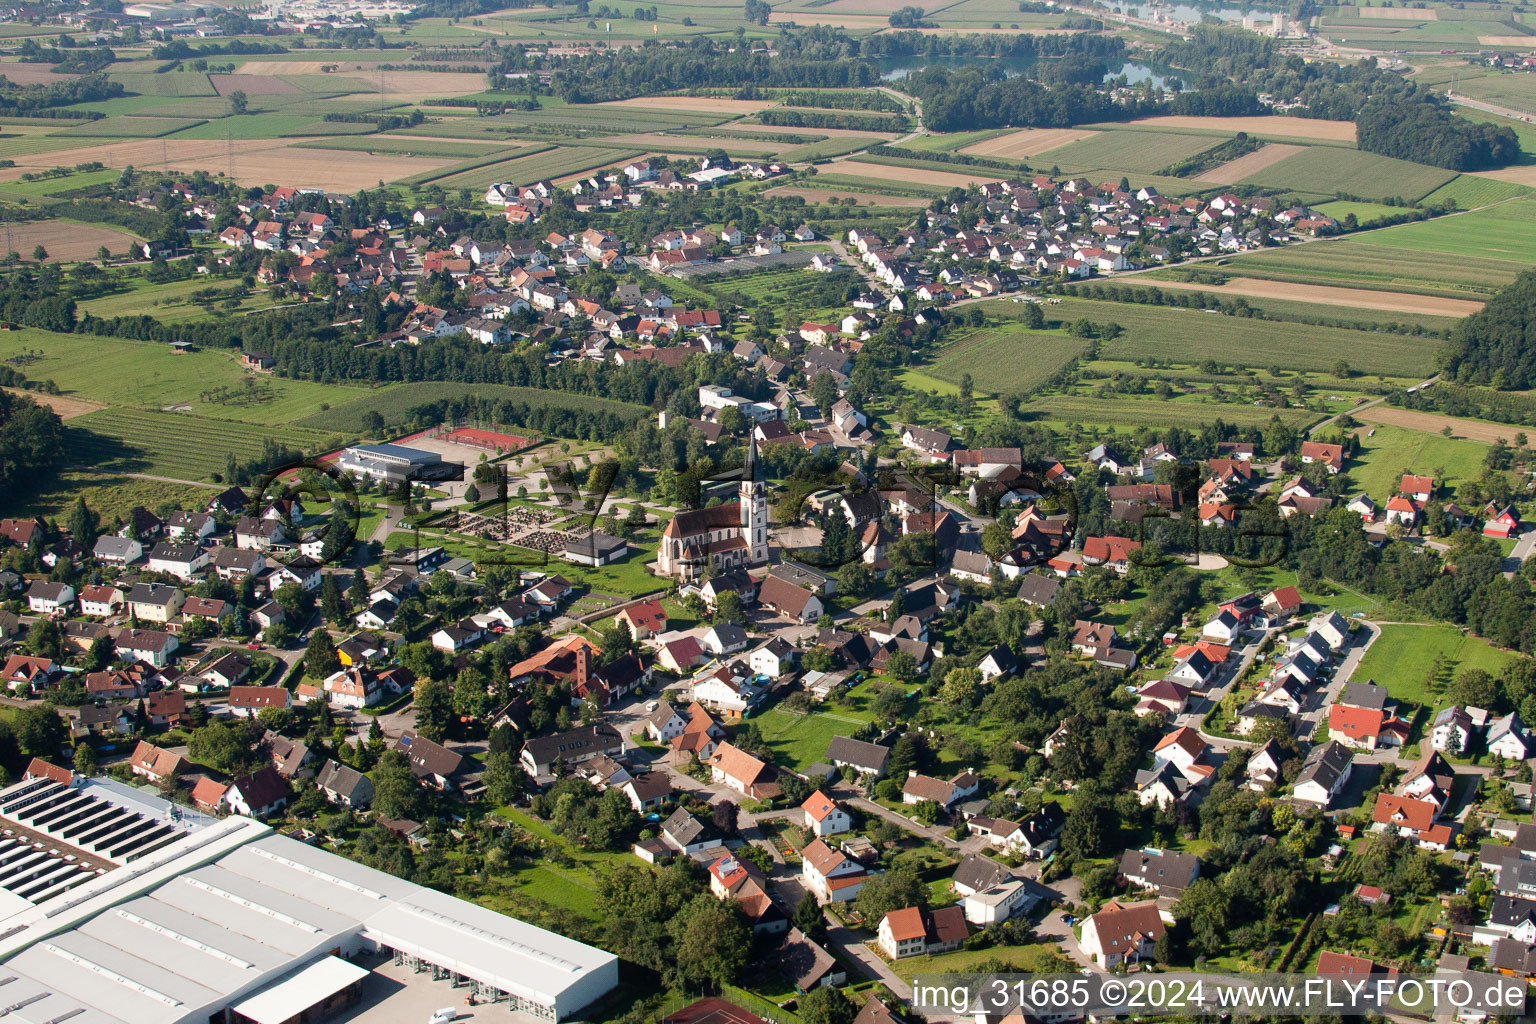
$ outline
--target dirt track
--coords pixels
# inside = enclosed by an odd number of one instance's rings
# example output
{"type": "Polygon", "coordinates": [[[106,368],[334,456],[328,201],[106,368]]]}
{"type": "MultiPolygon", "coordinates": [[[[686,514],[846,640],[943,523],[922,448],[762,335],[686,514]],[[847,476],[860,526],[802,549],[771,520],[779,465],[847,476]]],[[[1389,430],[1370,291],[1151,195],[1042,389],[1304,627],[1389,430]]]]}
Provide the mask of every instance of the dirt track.
{"type": "Polygon", "coordinates": [[[1454,317],[1467,316],[1483,308],[1483,302],[1373,290],[1291,283],[1238,277],[1220,286],[1213,286],[1173,281],[1142,279],[1141,283],[1163,288],[1200,291],[1220,295],[1280,299],[1354,308],[1454,317]]]}
{"type": "Polygon", "coordinates": [[[1352,414],[1356,419],[1366,422],[1400,427],[1438,434],[1447,426],[1451,427],[1454,437],[1489,443],[1502,438],[1506,442],[1522,429],[1516,426],[1492,423],[1397,408],[1383,404],[1352,414]]]}
{"type": "Polygon", "coordinates": [[[15,388],[2,389],[14,394],[27,396],[35,400],[41,405],[50,408],[59,415],[62,420],[67,420],[106,408],[103,404],[73,397],[52,395],[15,388]]]}

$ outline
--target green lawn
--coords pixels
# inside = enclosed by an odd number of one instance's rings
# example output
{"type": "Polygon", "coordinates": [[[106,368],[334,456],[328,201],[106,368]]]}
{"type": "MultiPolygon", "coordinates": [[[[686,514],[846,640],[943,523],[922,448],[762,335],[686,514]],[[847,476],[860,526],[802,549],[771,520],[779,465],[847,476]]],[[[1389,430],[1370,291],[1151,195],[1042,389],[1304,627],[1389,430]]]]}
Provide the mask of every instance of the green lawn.
{"type": "Polygon", "coordinates": [[[789,712],[776,707],[756,716],[756,720],[763,736],[775,753],[775,759],[801,771],[813,763],[824,761],[829,743],[835,735],[850,735],[866,723],[867,719],[843,710],[820,712],[802,715],[789,712]]]}
{"type": "Polygon", "coordinates": [[[1440,435],[1398,427],[1369,424],[1359,434],[1362,455],[1346,467],[1356,491],[1362,490],[1382,504],[1398,493],[1402,474],[1406,472],[1435,476],[1439,483],[1452,489],[1463,482],[1480,477],[1488,445],[1482,442],[1444,437],[1440,435]],[[1365,436],[1372,430],[1375,436],[1365,436]]]}
{"type": "Polygon", "coordinates": [[[937,956],[915,956],[896,961],[892,966],[896,974],[909,984],[917,974],[941,974],[974,972],[979,965],[997,958],[1011,965],[1014,973],[1065,972],[1071,969],[1071,964],[1054,943],[1039,943],[1022,946],[993,946],[983,949],[958,951],[937,956]]]}
{"type": "MultiPolygon", "coordinates": [[[[1480,638],[1463,635],[1459,629],[1448,625],[1427,624],[1423,625],[1387,625],[1368,651],[1352,677],[1357,680],[1372,680],[1387,687],[1392,697],[1432,707],[1437,705],[1441,696],[1430,688],[1437,685],[1426,678],[1436,654],[1443,655],[1450,667],[1449,678],[1466,669],[1480,669],[1497,676],[1516,656],[1493,647],[1480,638]]],[[[1449,681],[1445,676],[1438,683],[1449,681]]]]}
{"type": "Polygon", "coordinates": [[[982,330],[944,347],[925,374],[956,384],[969,373],[977,391],[996,393],[1032,392],[1083,355],[1086,343],[1083,339],[1068,336],[1065,331],[1029,331],[1019,324],[1009,324],[998,329],[982,330]]]}
{"type": "Polygon", "coordinates": [[[1360,224],[1366,224],[1376,219],[1401,213],[1403,208],[1374,203],[1339,200],[1315,205],[1313,209],[1341,222],[1352,213],[1360,224]]]}

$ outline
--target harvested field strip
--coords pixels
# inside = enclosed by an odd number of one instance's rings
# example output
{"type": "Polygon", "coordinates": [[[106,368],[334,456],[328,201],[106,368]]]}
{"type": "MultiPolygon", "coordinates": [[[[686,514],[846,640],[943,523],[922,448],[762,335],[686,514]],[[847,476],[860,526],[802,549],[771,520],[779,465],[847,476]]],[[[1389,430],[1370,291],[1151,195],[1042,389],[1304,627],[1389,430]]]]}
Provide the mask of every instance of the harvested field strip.
{"type": "MultiPolygon", "coordinates": [[[[468,143],[371,135],[363,137],[343,137],[295,143],[292,148],[332,150],[351,152],[384,153],[407,156],[468,159],[484,157],[487,153],[485,146],[468,143]]],[[[501,159],[515,150],[510,147],[496,152],[495,159],[501,159]]]]}
{"type": "MultiPolygon", "coordinates": [[[[1208,117],[1173,115],[1163,115],[1126,122],[1124,126],[1165,130],[1206,130],[1231,135],[1241,131],[1253,136],[1272,137],[1309,142],[1328,142],[1354,144],[1356,140],[1354,121],[1331,121],[1275,115],[1247,117],[1208,117]]],[[[1094,127],[1121,127],[1114,123],[1094,127]]]]}
{"type": "Polygon", "coordinates": [[[1021,159],[1093,137],[1097,132],[1080,129],[1021,129],[964,147],[958,151],[965,154],[1008,159],[1021,159]]]}
{"type": "Polygon", "coordinates": [[[41,405],[54,411],[65,421],[102,410],[106,406],[88,400],[28,391],[16,388],[2,389],[13,394],[32,398],[41,405]]]}
{"type": "Polygon", "coordinates": [[[1263,426],[1276,417],[1292,427],[1300,427],[1320,418],[1320,414],[1304,410],[1261,407],[1247,404],[1186,401],[1165,402],[1122,398],[1106,399],[1077,396],[1052,396],[1030,400],[1021,410],[1037,418],[1064,423],[1103,424],[1109,423],[1156,427],[1193,426],[1220,420],[1235,426],[1263,426]]]}
{"type": "Polygon", "coordinates": [[[1255,151],[1200,173],[1203,179],[1219,184],[1231,185],[1260,172],[1288,157],[1301,151],[1303,147],[1287,144],[1269,143],[1255,151]]]}
{"type": "Polygon", "coordinates": [[[1450,427],[1454,437],[1489,443],[1501,440],[1508,441],[1519,428],[1509,425],[1396,408],[1388,405],[1378,405],[1354,414],[1359,420],[1441,435],[1446,427],[1450,427]]]}
{"type": "Polygon", "coordinates": [[[775,105],[773,101],[761,100],[743,100],[709,97],[681,96],[655,96],[594,104],[590,107],[596,110],[629,109],[636,108],[648,111],[660,110],[692,112],[703,112],[741,116],[753,114],[775,105]]]}
{"type": "MultiPolygon", "coordinates": [[[[1267,298],[1290,298],[1303,297],[1310,302],[1364,309],[1410,312],[1460,318],[1482,309],[1483,303],[1478,301],[1394,292],[1324,286],[1309,284],[1302,290],[1285,282],[1248,278],[1236,278],[1218,287],[1181,282],[1159,281],[1158,287],[1206,291],[1216,295],[1267,298]]],[[[1423,357],[1432,361],[1432,352],[1423,357]]]]}

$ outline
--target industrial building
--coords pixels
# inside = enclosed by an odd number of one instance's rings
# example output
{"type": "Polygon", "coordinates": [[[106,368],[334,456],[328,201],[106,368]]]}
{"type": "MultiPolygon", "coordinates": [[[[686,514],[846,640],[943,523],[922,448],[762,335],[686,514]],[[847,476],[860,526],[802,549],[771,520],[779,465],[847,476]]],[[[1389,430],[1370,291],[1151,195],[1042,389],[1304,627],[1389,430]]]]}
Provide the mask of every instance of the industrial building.
{"type": "Polygon", "coordinates": [[[463,466],[456,463],[445,462],[438,453],[397,444],[385,443],[347,447],[338,459],[339,468],[344,472],[376,481],[383,480],[394,485],[408,479],[413,481],[436,480],[455,478],[462,473],[463,466]]]}
{"type": "Polygon", "coordinates": [[[206,818],[109,780],[84,780],[53,768],[0,791],[0,1014],[24,1024],[69,1021],[73,1024],[298,1024],[319,1020],[355,1002],[371,972],[361,964],[384,958],[444,983],[444,1003],[469,995],[532,1020],[558,1021],[594,1002],[618,984],[616,956],[288,838],[247,817],[206,818]]]}

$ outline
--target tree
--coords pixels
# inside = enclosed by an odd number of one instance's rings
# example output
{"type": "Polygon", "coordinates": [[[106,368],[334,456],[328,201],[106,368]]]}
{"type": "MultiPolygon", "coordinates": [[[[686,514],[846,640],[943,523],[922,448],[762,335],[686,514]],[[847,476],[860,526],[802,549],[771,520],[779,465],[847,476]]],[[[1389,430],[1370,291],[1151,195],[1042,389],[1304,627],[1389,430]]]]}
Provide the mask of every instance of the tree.
{"type": "Polygon", "coordinates": [[[889,912],[907,907],[916,906],[927,909],[930,892],[915,871],[908,868],[899,868],[884,873],[874,875],[864,884],[854,902],[854,906],[867,922],[877,923],[889,912]]]}
{"type": "MultiPolygon", "coordinates": [[[[347,611],[338,577],[331,573],[324,573],[322,581],[320,599],[321,616],[328,622],[338,625],[344,624],[347,619],[347,611]]],[[[323,629],[317,629],[315,633],[324,633],[323,629]]]]}
{"type": "Polygon", "coordinates": [[[724,590],[716,600],[716,607],[712,617],[713,624],[738,624],[744,619],[744,609],[742,600],[739,594],[733,590],[724,590]]]}
{"type": "Polygon", "coordinates": [[[46,249],[42,244],[38,244],[34,249],[33,254],[33,258],[40,263],[48,258],[48,253],[46,249]]]}
{"type": "Polygon", "coordinates": [[[740,808],[731,800],[722,800],[712,805],[712,821],[716,829],[727,838],[737,835],[738,827],[737,821],[740,808]]]}
{"type": "Polygon", "coordinates": [[[231,114],[237,116],[247,114],[249,105],[247,94],[242,90],[233,90],[228,97],[228,103],[231,114]]]}
{"type": "Polygon", "coordinates": [[[23,707],[17,710],[13,722],[16,737],[26,755],[49,759],[56,758],[69,736],[68,726],[53,707],[45,705],[23,707]]]}
{"type": "Polygon", "coordinates": [[[515,804],[522,800],[526,791],[527,776],[510,751],[504,748],[487,754],[484,773],[482,777],[489,799],[497,805],[515,804]]]}
{"type": "Polygon", "coordinates": [[[615,618],[614,622],[604,633],[601,640],[601,655],[604,663],[611,662],[631,652],[636,642],[628,624],[621,619],[615,618]]]}
{"type": "Polygon", "coordinates": [[[93,547],[98,535],[99,519],[88,507],[83,496],[78,496],[66,520],[66,526],[75,544],[89,552],[93,547]]]}
{"type": "Polygon", "coordinates": [[[374,792],[372,806],[377,813],[391,819],[410,819],[419,813],[421,794],[408,760],[403,752],[391,749],[382,755],[372,773],[374,792]]]}
{"type": "Polygon", "coordinates": [[[77,744],[74,750],[73,757],[74,770],[81,775],[87,777],[97,775],[99,766],[94,748],[87,742],[82,741],[77,744]]]}
{"type": "Polygon", "coordinates": [[[694,897],[672,921],[669,927],[675,950],[677,982],[693,988],[714,987],[733,981],[747,960],[751,943],[751,933],[733,902],[720,901],[706,891],[694,897]]]}
{"type": "Polygon", "coordinates": [[[441,742],[446,735],[454,716],[454,701],[449,685],[444,681],[427,677],[416,682],[414,704],[417,714],[416,726],[418,734],[435,742],[441,742]]]}
{"type": "Polygon", "coordinates": [[[316,628],[311,634],[306,648],[305,661],[306,673],[313,678],[324,679],[338,670],[341,666],[337,649],[328,631],[323,628],[316,628]]]}
{"type": "Polygon", "coordinates": [[[851,1024],[857,1013],[852,1003],[838,989],[817,986],[800,999],[799,1013],[804,1024],[851,1024]]]}
{"type": "Polygon", "coordinates": [[[838,394],[836,383],[829,372],[822,371],[816,378],[810,391],[810,397],[821,413],[823,417],[829,416],[833,405],[837,402],[838,394]]]}
{"type": "Polygon", "coordinates": [[[806,893],[794,910],[791,922],[793,926],[814,941],[819,941],[827,929],[822,909],[814,895],[806,893]]]}

